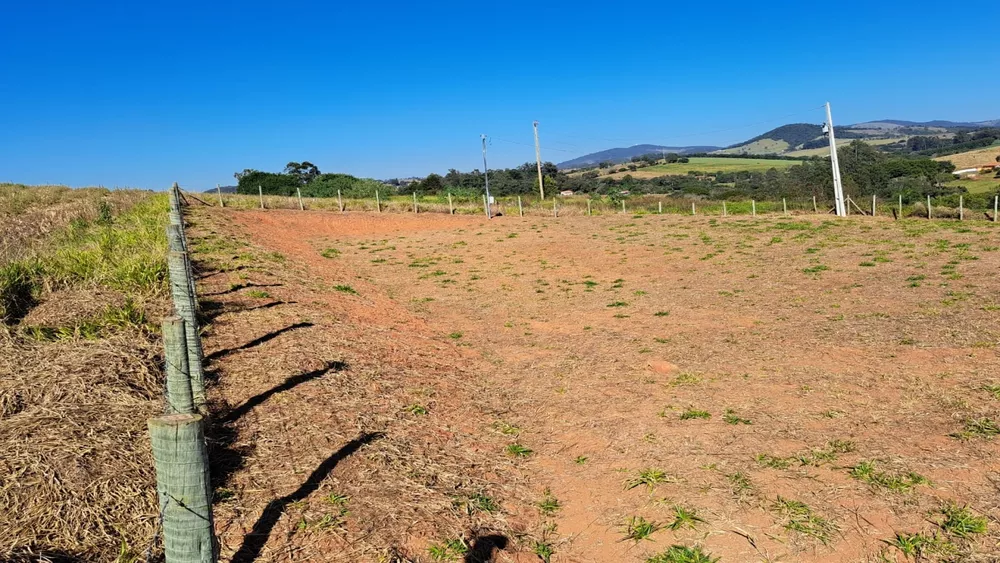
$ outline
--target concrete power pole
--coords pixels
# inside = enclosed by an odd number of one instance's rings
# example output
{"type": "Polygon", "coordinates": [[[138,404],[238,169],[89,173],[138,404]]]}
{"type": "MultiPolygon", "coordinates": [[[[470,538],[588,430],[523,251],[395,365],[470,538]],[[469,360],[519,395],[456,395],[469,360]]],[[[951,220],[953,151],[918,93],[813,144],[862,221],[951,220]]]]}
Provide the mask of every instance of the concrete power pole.
{"type": "Polygon", "coordinates": [[[490,219],[492,218],[490,206],[491,204],[490,200],[487,158],[487,151],[486,144],[487,136],[483,134],[481,135],[482,143],[482,149],[484,165],[485,191],[486,205],[485,204],[487,218],[490,219]]]}
{"type": "Polygon", "coordinates": [[[842,184],[838,157],[830,104],[827,101],[826,105],[827,125],[830,147],[830,154],[833,179],[836,210],[836,214],[841,217],[845,217],[847,214],[842,184]]]}
{"type": "Polygon", "coordinates": [[[533,121],[534,135],[536,154],[536,159],[540,192],[541,199],[544,200],[544,188],[540,156],[540,148],[538,132],[538,120],[533,121]]]}

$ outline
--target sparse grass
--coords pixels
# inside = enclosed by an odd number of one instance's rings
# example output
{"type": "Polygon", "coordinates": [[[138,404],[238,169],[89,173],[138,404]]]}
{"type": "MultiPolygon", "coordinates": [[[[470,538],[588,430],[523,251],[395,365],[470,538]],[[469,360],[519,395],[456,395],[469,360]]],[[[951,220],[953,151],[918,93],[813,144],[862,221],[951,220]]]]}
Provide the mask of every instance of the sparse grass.
{"type": "Polygon", "coordinates": [[[502,434],[510,436],[517,436],[521,431],[520,427],[509,423],[505,421],[500,420],[493,423],[493,428],[502,434]]]}
{"type": "Polygon", "coordinates": [[[533,450],[530,449],[523,445],[516,443],[508,445],[505,449],[506,453],[514,457],[527,457],[533,454],[533,450]]]}
{"type": "Polygon", "coordinates": [[[670,315],[670,311],[659,311],[655,313],[654,312],[654,316],[659,317],[665,317],[670,315]]]}
{"type": "Polygon", "coordinates": [[[982,534],[986,533],[988,525],[985,517],[976,516],[967,507],[950,504],[941,509],[941,513],[944,517],[944,521],[940,523],[941,529],[947,534],[962,538],[967,539],[974,535],[982,534]]]}
{"type": "Polygon", "coordinates": [[[695,509],[677,505],[673,506],[674,518],[667,526],[670,530],[678,530],[687,528],[692,529],[696,528],[698,524],[704,523],[706,521],[700,517],[695,509]]]}
{"type": "Polygon", "coordinates": [[[585,464],[588,460],[589,458],[586,456],[579,456],[574,459],[574,463],[575,463],[579,465],[585,464]]]}
{"type": "Polygon", "coordinates": [[[754,489],[753,485],[748,475],[740,471],[736,472],[725,476],[730,484],[731,491],[735,496],[740,497],[752,492],[754,489]]]}
{"type": "Polygon", "coordinates": [[[689,408],[680,414],[680,420],[703,419],[707,419],[711,418],[711,414],[706,411],[689,408]]]}
{"type": "Polygon", "coordinates": [[[613,302],[608,304],[607,307],[612,308],[616,308],[628,306],[628,303],[624,301],[615,301],[613,302]]]}
{"type": "Polygon", "coordinates": [[[625,524],[624,531],[626,540],[631,540],[637,542],[650,538],[651,535],[662,528],[662,525],[651,521],[647,521],[643,516],[632,516],[625,524]]]}
{"type": "Polygon", "coordinates": [[[343,284],[333,285],[333,289],[337,291],[354,295],[357,295],[358,292],[352,287],[349,285],[343,284]]]}
{"type": "Polygon", "coordinates": [[[806,536],[812,537],[824,544],[828,544],[831,538],[831,534],[837,530],[836,526],[824,518],[814,513],[810,507],[803,502],[784,498],[779,495],[770,508],[785,519],[784,528],[806,536]]]}
{"type": "Polygon", "coordinates": [[[971,419],[967,421],[962,431],[951,435],[954,437],[965,439],[976,438],[983,438],[990,439],[1000,434],[1000,425],[988,417],[982,417],[977,419],[971,419]]]}
{"type": "Polygon", "coordinates": [[[460,538],[446,540],[441,543],[433,543],[429,546],[428,550],[432,560],[441,562],[448,561],[457,561],[470,550],[464,540],[460,538]]]}
{"type": "Polygon", "coordinates": [[[427,415],[429,411],[425,406],[418,404],[412,404],[404,407],[404,411],[408,412],[408,413],[420,416],[423,415],[427,415]]]}
{"type": "Polygon", "coordinates": [[[250,290],[245,294],[249,297],[256,299],[261,299],[270,298],[271,296],[267,291],[259,290],[250,290]]]}
{"type": "Polygon", "coordinates": [[[455,340],[462,338],[463,334],[464,333],[456,331],[449,334],[448,337],[455,340]]]}
{"type": "Polygon", "coordinates": [[[330,259],[338,257],[342,253],[338,249],[332,248],[327,248],[322,251],[321,254],[324,258],[330,258],[330,259]]]}
{"type": "Polygon", "coordinates": [[[982,389],[991,395],[995,399],[1000,400],[1000,384],[986,384],[982,386],[982,389]]]}
{"type": "Polygon", "coordinates": [[[896,548],[905,556],[916,560],[921,560],[927,554],[938,551],[941,541],[937,536],[920,533],[896,533],[893,539],[886,542],[889,545],[896,548]]]}
{"type": "Polygon", "coordinates": [[[741,424],[748,425],[752,424],[749,419],[738,417],[732,409],[727,409],[724,414],[723,419],[726,423],[733,425],[737,425],[741,424]]]}
{"type": "Polygon", "coordinates": [[[700,546],[690,547],[679,545],[674,545],[665,551],[647,558],[645,563],[717,563],[721,558],[713,557],[709,554],[704,552],[700,546]]]}
{"type": "Polygon", "coordinates": [[[539,510],[543,516],[550,517],[556,514],[561,508],[561,504],[557,498],[553,496],[550,489],[546,488],[543,493],[543,497],[537,504],[539,510]]]}
{"type": "Polygon", "coordinates": [[[626,481],[624,485],[625,490],[630,490],[642,486],[646,486],[648,491],[652,491],[655,486],[661,483],[671,482],[675,480],[662,470],[652,468],[648,468],[639,471],[637,476],[626,481]]]}
{"type": "Polygon", "coordinates": [[[894,473],[878,470],[876,461],[861,461],[850,470],[851,477],[866,483],[873,487],[880,487],[896,492],[907,492],[916,486],[930,483],[926,478],[914,472],[894,473]]]}

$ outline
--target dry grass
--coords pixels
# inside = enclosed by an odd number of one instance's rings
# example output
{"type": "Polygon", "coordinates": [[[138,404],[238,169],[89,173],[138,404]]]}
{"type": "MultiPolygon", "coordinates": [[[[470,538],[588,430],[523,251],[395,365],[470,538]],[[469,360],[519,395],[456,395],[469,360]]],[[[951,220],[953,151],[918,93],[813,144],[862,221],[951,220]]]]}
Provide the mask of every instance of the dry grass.
{"type": "Polygon", "coordinates": [[[933,159],[939,161],[951,161],[958,170],[978,167],[986,165],[997,165],[996,159],[1000,154],[1000,146],[993,146],[960,153],[939,157],[933,159]]]}
{"type": "Polygon", "coordinates": [[[157,338],[147,330],[150,317],[166,311],[162,279],[166,216],[164,203],[145,192],[4,185],[0,187],[0,219],[12,226],[0,234],[0,311],[8,324],[0,324],[0,472],[0,560],[132,561],[140,558],[151,542],[157,526],[152,461],[145,435],[145,419],[163,410],[157,338]]]}

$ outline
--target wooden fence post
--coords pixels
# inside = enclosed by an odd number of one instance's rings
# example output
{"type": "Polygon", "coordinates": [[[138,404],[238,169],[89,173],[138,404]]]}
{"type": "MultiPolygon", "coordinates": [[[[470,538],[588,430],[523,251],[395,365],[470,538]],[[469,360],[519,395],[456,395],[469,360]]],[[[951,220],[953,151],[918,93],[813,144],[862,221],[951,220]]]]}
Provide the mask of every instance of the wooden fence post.
{"type": "Polygon", "coordinates": [[[588,196],[587,205],[587,214],[588,216],[592,216],[591,201],[591,200],[588,196]]]}
{"type": "Polygon", "coordinates": [[[202,361],[202,348],[200,334],[195,313],[196,309],[194,297],[190,292],[190,286],[185,265],[187,254],[182,252],[168,252],[168,268],[170,288],[176,315],[181,317],[185,323],[185,330],[192,395],[195,408],[201,413],[205,410],[206,402],[202,361]]]}
{"type": "Polygon", "coordinates": [[[927,215],[928,219],[932,219],[931,204],[931,198],[929,194],[927,196],[927,215]]]}
{"type": "Polygon", "coordinates": [[[183,319],[178,316],[165,317],[162,323],[162,331],[164,346],[166,394],[166,414],[192,414],[194,410],[186,344],[185,324],[183,319]]]}
{"type": "Polygon", "coordinates": [[[1000,211],[1000,205],[998,205],[998,202],[1000,202],[1000,195],[996,196],[995,195],[994,204],[994,209],[993,222],[997,222],[998,220],[998,211],[1000,211]]]}
{"type": "Polygon", "coordinates": [[[658,201],[658,213],[661,214],[662,214],[662,200],[660,201],[658,201]]]}
{"type": "Polygon", "coordinates": [[[756,217],[756,209],[755,200],[752,200],[752,216],[756,217]]]}
{"type": "Polygon", "coordinates": [[[300,211],[304,210],[304,207],[302,199],[301,192],[300,188],[297,187],[297,195],[300,211]]]}
{"type": "Polygon", "coordinates": [[[903,209],[902,194],[898,194],[898,212],[899,218],[903,218],[903,209]]]}
{"type": "Polygon", "coordinates": [[[696,215],[696,210],[695,203],[696,202],[692,201],[691,206],[692,211],[692,215],[696,215]]]}
{"type": "Polygon", "coordinates": [[[723,207],[723,216],[726,217],[727,215],[727,205],[725,200],[724,199],[722,203],[723,207]]]}
{"type": "Polygon", "coordinates": [[[224,207],[224,203],[221,191],[221,187],[218,183],[216,187],[217,189],[217,193],[220,207],[224,207]]]}
{"type": "Polygon", "coordinates": [[[813,195],[812,198],[813,202],[814,214],[818,214],[817,199],[815,195],[813,195]]]}
{"type": "Polygon", "coordinates": [[[518,202],[519,216],[523,218],[523,211],[521,198],[519,195],[517,198],[518,202]]]}
{"type": "Polygon", "coordinates": [[[962,221],[964,220],[964,196],[960,195],[959,209],[960,215],[959,220],[962,221]]]}
{"type": "Polygon", "coordinates": [[[157,492],[162,523],[165,558],[168,563],[214,563],[217,559],[212,508],[212,492],[202,416],[195,414],[172,414],[149,419],[148,426],[156,471],[157,492]]]}
{"type": "Polygon", "coordinates": [[[380,199],[378,190],[376,188],[375,193],[375,195],[377,210],[378,213],[382,212],[381,211],[380,199]]]}
{"type": "Polygon", "coordinates": [[[450,216],[454,214],[453,202],[451,193],[449,191],[448,196],[449,212],[450,216]]]}
{"type": "Polygon", "coordinates": [[[787,216],[788,214],[786,199],[787,198],[782,198],[783,206],[783,214],[787,216]]]}
{"type": "Polygon", "coordinates": [[[416,192],[413,192],[413,209],[415,214],[418,213],[417,198],[416,192]]]}
{"type": "Polygon", "coordinates": [[[555,196],[553,196],[553,217],[557,217],[557,201],[555,196]]]}
{"type": "Polygon", "coordinates": [[[876,196],[877,195],[873,194],[872,199],[872,206],[871,215],[874,217],[876,214],[876,196]]]}
{"type": "Polygon", "coordinates": [[[263,198],[262,187],[260,184],[258,187],[259,191],[260,208],[265,210],[265,206],[263,198]]]}
{"type": "Polygon", "coordinates": [[[623,198],[622,203],[622,214],[625,214],[626,212],[625,206],[625,202],[623,198]]]}
{"type": "Polygon", "coordinates": [[[341,192],[342,191],[338,189],[337,193],[338,205],[339,212],[343,213],[344,209],[341,192]]]}

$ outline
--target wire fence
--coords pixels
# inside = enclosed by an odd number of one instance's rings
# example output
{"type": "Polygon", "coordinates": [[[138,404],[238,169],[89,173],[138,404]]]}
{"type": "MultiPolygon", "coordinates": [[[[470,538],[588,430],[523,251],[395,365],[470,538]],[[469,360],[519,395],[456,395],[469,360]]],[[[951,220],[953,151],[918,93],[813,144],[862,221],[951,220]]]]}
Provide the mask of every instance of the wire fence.
{"type": "MultiPolygon", "coordinates": [[[[585,195],[555,196],[543,200],[536,196],[513,196],[495,197],[490,207],[491,215],[518,216],[588,216],[623,214],[641,215],[654,214],[732,216],[834,214],[833,200],[792,198],[761,200],[717,200],[650,194],[623,197],[593,197],[585,195]]],[[[208,197],[205,202],[240,209],[286,209],[373,213],[432,213],[462,215],[486,215],[486,197],[452,194],[424,195],[379,195],[367,198],[321,198],[265,195],[219,194],[215,203],[208,197]]],[[[918,218],[997,221],[998,197],[970,197],[968,201],[961,197],[949,196],[918,201],[906,201],[900,197],[890,199],[859,196],[847,199],[848,215],[881,216],[899,218],[918,218]]]]}

